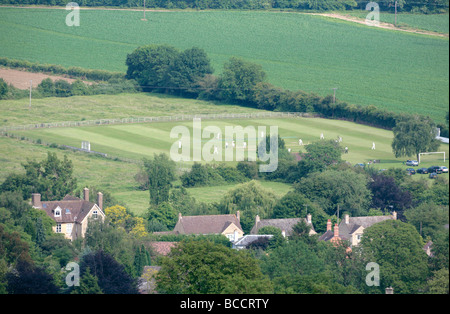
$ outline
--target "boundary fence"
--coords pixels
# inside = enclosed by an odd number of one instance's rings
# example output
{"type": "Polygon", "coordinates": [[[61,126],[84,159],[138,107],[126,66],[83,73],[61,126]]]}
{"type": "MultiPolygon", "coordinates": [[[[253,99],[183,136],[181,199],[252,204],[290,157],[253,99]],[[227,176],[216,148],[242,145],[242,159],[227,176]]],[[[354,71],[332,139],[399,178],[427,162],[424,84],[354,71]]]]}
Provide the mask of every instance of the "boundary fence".
{"type": "Polygon", "coordinates": [[[113,125],[122,124],[145,123],[188,121],[197,118],[204,120],[244,119],[284,118],[307,117],[320,117],[320,115],[310,113],[294,112],[260,112],[258,113],[232,113],[210,114],[183,114],[171,116],[147,117],[138,117],[115,119],[104,119],[77,121],[71,121],[48,123],[42,123],[12,126],[5,126],[0,128],[0,135],[30,142],[54,148],[65,149],[87,153],[100,156],[107,159],[120,161],[137,164],[141,164],[143,161],[111,155],[66,145],[59,145],[55,143],[48,143],[41,140],[37,140],[16,134],[12,131],[23,131],[50,128],[78,127],[91,126],[113,125]]]}
{"type": "Polygon", "coordinates": [[[145,123],[165,122],[186,121],[198,118],[205,120],[241,119],[282,118],[307,117],[320,117],[316,114],[299,112],[259,112],[257,113],[231,113],[209,114],[183,114],[171,116],[143,117],[116,118],[110,119],[85,120],[81,121],[68,121],[62,122],[40,123],[12,126],[5,126],[0,128],[0,132],[31,130],[35,129],[50,128],[79,127],[90,126],[111,125],[122,124],[145,123]]]}

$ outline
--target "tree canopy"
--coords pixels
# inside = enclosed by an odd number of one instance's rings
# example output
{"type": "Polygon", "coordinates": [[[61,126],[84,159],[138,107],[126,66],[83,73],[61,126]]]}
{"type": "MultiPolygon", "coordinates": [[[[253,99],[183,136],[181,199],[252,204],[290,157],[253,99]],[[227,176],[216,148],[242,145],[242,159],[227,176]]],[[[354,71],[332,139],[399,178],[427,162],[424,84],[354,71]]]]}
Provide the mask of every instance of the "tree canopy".
{"type": "Polygon", "coordinates": [[[392,146],[395,157],[410,156],[416,156],[419,160],[419,153],[428,152],[436,152],[441,143],[436,139],[437,131],[435,123],[429,119],[424,118],[422,117],[415,116],[400,122],[399,121],[393,129],[394,137],[392,142],[392,146]]]}
{"type": "Polygon", "coordinates": [[[192,294],[209,294],[214,293],[218,294],[222,293],[235,294],[249,294],[272,293],[272,286],[267,277],[263,275],[256,260],[252,258],[244,251],[237,251],[226,247],[220,244],[215,244],[209,241],[182,241],[171,252],[168,256],[161,259],[161,269],[157,276],[158,291],[175,294],[183,293],[192,294]]]}

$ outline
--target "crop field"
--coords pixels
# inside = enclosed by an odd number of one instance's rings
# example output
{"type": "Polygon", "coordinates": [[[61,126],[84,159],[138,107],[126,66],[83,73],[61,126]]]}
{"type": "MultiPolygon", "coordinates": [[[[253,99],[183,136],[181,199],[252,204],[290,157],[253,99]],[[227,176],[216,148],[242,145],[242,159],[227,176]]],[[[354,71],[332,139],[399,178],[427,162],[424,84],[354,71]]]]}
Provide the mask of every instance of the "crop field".
{"type": "MultiPolygon", "coordinates": [[[[338,88],[336,95],[340,100],[359,105],[373,105],[393,111],[416,113],[428,115],[438,122],[443,122],[449,103],[448,85],[449,69],[449,40],[445,38],[386,30],[320,16],[294,13],[230,11],[191,11],[147,12],[148,21],[141,21],[142,12],[118,10],[80,10],[80,27],[69,27],[64,23],[68,11],[53,9],[34,9],[0,8],[0,56],[36,62],[126,72],[125,56],[139,46],[149,44],[169,44],[183,50],[194,46],[203,48],[211,59],[216,75],[221,72],[223,64],[233,55],[261,65],[268,75],[268,81],[277,86],[324,95],[331,94],[333,88],[338,88]]],[[[431,15],[430,20],[437,20],[431,15]]]]}

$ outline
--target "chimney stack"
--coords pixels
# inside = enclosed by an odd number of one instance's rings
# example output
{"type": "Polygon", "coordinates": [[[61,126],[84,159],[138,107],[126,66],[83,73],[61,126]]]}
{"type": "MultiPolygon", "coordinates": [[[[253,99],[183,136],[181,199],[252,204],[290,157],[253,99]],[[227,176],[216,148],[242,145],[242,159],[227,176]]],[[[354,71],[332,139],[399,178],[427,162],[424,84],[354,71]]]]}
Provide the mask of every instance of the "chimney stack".
{"type": "Polygon", "coordinates": [[[89,190],[86,186],[83,190],[83,198],[85,201],[89,201],[89,190]]]}
{"type": "Polygon", "coordinates": [[[178,215],[178,219],[179,221],[183,218],[182,217],[181,211],[178,215]]]}
{"type": "Polygon", "coordinates": [[[237,220],[240,222],[240,212],[239,209],[236,213],[237,220]]]}
{"type": "Polygon", "coordinates": [[[256,215],[255,220],[256,223],[259,223],[260,222],[260,218],[259,215],[256,215]]]}
{"type": "Polygon", "coordinates": [[[100,192],[98,192],[97,195],[97,204],[102,211],[103,209],[103,194],[100,192]]]}
{"type": "Polygon", "coordinates": [[[307,224],[312,224],[312,215],[311,214],[307,214],[307,224]]]}
{"type": "Polygon", "coordinates": [[[397,213],[395,210],[392,215],[394,220],[397,220],[397,213]]]}
{"type": "Polygon", "coordinates": [[[41,200],[41,194],[37,193],[33,193],[32,196],[32,206],[34,207],[38,207],[39,209],[42,205],[41,200]]]}
{"type": "Polygon", "coordinates": [[[334,237],[339,237],[339,228],[337,224],[337,222],[334,227],[334,237]]]}
{"type": "Polygon", "coordinates": [[[348,224],[349,224],[349,215],[347,214],[343,217],[345,217],[345,223],[348,224]]]}
{"type": "Polygon", "coordinates": [[[327,231],[331,231],[332,228],[330,227],[332,226],[331,221],[332,220],[328,219],[327,224],[327,231]]]}

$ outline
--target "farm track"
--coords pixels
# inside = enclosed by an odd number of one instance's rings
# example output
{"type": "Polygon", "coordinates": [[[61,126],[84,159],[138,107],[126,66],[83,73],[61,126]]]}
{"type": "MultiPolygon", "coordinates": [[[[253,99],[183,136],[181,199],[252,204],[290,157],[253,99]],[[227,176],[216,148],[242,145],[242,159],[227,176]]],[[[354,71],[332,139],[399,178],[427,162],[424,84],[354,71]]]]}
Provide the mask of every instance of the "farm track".
{"type": "MultiPolygon", "coordinates": [[[[446,34],[414,28],[400,28],[390,23],[383,22],[379,22],[379,25],[369,27],[375,27],[392,30],[433,36],[444,37],[448,38],[450,34],[446,34]]],[[[291,13],[304,14],[315,15],[333,18],[366,25],[366,20],[360,18],[348,15],[344,15],[336,13],[319,13],[291,12],[273,11],[269,12],[282,13],[291,13]]],[[[140,9],[135,9],[129,8],[125,9],[121,8],[89,7],[80,7],[81,10],[99,10],[122,11],[143,11],[140,9]]],[[[65,9],[65,7],[34,6],[2,6],[7,7],[27,9],[65,9]]],[[[153,9],[147,9],[146,12],[164,12],[183,11],[181,10],[153,9]]],[[[207,12],[210,10],[204,10],[200,11],[192,10],[198,12],[207,12]]]]}
{"type": "MultiPolygon", "coordinates": [[[[398,31],[408,32],[426,35],[436,36],[449,38],[449,34],[444,34],[436,32],[412,28],[401,28],[397,27],[393,24],[383,22],[379,22],[379,25],[375,26],[369,26],[372,27],[376,27],[380,28],[393,30],[398,31]]],[[[366,25],[366,20],[360,18],[347,15],[343,15],[335,13],[304,13],[309,14],[322,16],[327,17],[339,19],[366,25]]]]}

